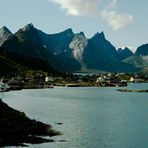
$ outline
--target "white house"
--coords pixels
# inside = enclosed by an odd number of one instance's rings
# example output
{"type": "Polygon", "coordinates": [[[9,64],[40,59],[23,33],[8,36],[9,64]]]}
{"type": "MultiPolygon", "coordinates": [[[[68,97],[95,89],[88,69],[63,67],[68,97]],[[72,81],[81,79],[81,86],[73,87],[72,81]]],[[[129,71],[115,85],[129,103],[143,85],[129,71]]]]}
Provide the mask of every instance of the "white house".
{"type": "Polygon", "coordinates": [[[96,83],[100,83],[98,82],[102,83],[106,81],[105,80],[103,77],[99,77],[98,79],[97,77],[96,83]]]}
{"type": "Polygon", "coordinates": [[[53,78],[55,77],[47,76],[45,78],[45,82],[54,82],[55,79],[53,78]]]}

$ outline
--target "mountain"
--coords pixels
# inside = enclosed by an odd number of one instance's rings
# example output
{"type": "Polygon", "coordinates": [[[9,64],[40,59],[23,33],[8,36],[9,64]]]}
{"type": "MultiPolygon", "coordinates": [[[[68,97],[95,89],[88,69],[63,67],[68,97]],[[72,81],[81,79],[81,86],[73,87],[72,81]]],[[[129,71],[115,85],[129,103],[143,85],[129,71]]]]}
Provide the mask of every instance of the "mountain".
{"type": "Polygon", "coordinates": [[[148,44],[143,44],[145,45],[140,45],[142,46],[138,47],[134,55],[125,59],[124,58],[124,62],[134,65],[136,67],[137,67],[141,68],[144,72],[148,72],[148,44]]]}
{"type": "Polygon", "coordinates": [[[106,39],[104,33],[105,32],[100,32],[102,33],[96,33],[90,40],[90,44],[92,44],[93,48],[94,51],[98,53],[96,53],[97,55],[95,56],[98,56],[98,54],[105,57],[110,59],[111,60],[118,60],[118,54],[115,47],[107,40],[106,39]]]}
{"type": "Polygon", "coordinates": [[[17,63],[26,67],[31,68],[36,70],[40,70],[54,72],[56,71],[49,65],[48,60],[50,59],[51,55],[49,51],[43,47],[42,43],[38,35],[37,31],[32,24],[29,24],[27,25],[21,29],[20,29],[14,34],[10,34],[12,35],[8,37],[7,40],[5,40],[1,46],[0,51],[0,55],[4,56],[13,61],[17,63]]]}
{"type": "Polygon", "coordinates": [[[38,34],[42,42],[44,47],[51,53],[54,55],[54,63],[50,63],[52,62],[50,60],[49,62],[52,66],[53,67],[58,70],[61,71],[71,72],[75,71],[80,70],[81,66],[79,62],[75,59],[73,55],[72,50],[69,46],[74,36],[74,34],[71,28],[68,29],[62,32],[54,34],[47,34],[39,30],[38,29],[38,34]]]}
{"type": "Polygon", "coordinates": [[[35,28],[33,24],[29,24],[24,27],[20,29],[13,35],[5,26],[1,30],[1,49],[0,53],[6,54],[10,58],[15,61],[21,64],[30,68],[43,69],[50,69],[51,71],[54,69],[58,71],[66,72],[85,71],[92,71],[96,70],[100,71],[117,72],[131,72],[138,71],[139,69],[127,62],[122,61],[123,59],[132,55],[131,51],[128,49],[121,50],[121,49],[117,51],[115,47],[105,38],[104,32],[98,33],[88,40],[83,32],[78,33],[74,33],[71,28],[68,29],[59,33],[53,34],[47,34],[35,28]]]}
{"type": "Polygon", "coordinates": [[[144,63],[142,62],[144,62],[142,58],[143,57],[141,57],[134,55],[132,56],[131,56],[123,60],[123,62],[128,63],[132,65],[135,65],[137,67],[141,67],[142,68],[144,63]]]}
{"type": "Polygon", "coordinates": [[[55,69],[59,71],[73,71],[79,69],[80,69],[80,64],[73,58],[72,51],[68,46],[69,45],[65,43],[67,42],[69,43],[69,33],[71,33],[70,29],[58,34],[54,35],[48,35],[36,29],[32,24],[29,24],[24,27],[20,29],[13,35],[4,42],[1,46],[3,50],[1,50],[1,52],[7,54],[7,56],[11,57],[11,59],[16,61],[30,68],[41,69],[45,68],[45,67],[52,71],[55,69]],[[57,45],[56,42],[57,41],[63,39],[65,39],[61,41],[61,47],[60,46],[60,41],[57,45]],[[63,49],[63,51],[57,54],[56,51],[58,52],[61,49],[63,49]],[[46,36],[47,42],[44,40],[43,36],[46,36]],[[64,45],[66,49],[67,47],[67,51],[63,48],[62,48],[64,45]],[[50,39],[52,44],[50,46],[50,39]],[[51,48],[47,48],[48,45],[51,48]],[[67,40],[66,42],[66,37],[67,35],[67,40]],[[44,41],[45,43],[41,42],[44,41]],[[56,49],[54,50],[51,49],[56,49]]]}
{"type": "Polygon", "coordinates": [[[123,62],[133,65],[136,67],[142,69],[139,71],[147,72],[148,74],[148,58],[145,56],[140,56],[134,55],[132,56],[127,58],[123,60],[123,62]]]}
{"type": "Polygon", "coordinates": [[[56,55],[58,55],[63,52],[67,52],[65,51],[69,50],[69,45],[72,40],[72,39],[74,36],[74,34],[71,28],[68,29],[62,32],[55,34],[47,34],[39,30],[38,29],[38,33],[42,42],[44,46],[45,47],[50,50],[56,55]]]}
{"type": "MultiPolygon", "coordinates": [[[[13,35],[6,40],[1,46],[1,47],[7,51],[21,55],[33,57],[40,57],[41,59],[40,55],[41,57],[40,50],[41,46],[40,45],[40,41],[41,40],[37,39],[36,34],[34,27],[30,24],[26,26],[18,31],[13,35]],[[37,47],[38,46],[40,47],[37,47]]],[[[43,59],[45,58],[43,57],[42,57],[43,59]]]]}
{"type": "Polygon", "coordinates": [[[124,49],[120,48],[118,49],[119,57],[120,60],[123,60],[133,55],[133,53],[129,48],[125,47],[124,49]]]}
{"type": "Polygon", "coordinates": [[[0,30],[0,47],[10,36],[11,38],[12,34],[7,27],[3,26],[0,30]]]}
{"type": "Polygon", "coordinates": [[[109,71],[113,72],[114,71],[135,71],[138,70],[131,65],[126,63],[121,62],[121,61],[119,58],[119,53],[117,52],[115,47],[107,40],[106,40],[105,36],[103,32],[99,33],[96,33],[91,39],[87,39],[84,34],[84,33],[81,32],[81,33],[75,35],[69,47],[73,49],[73,54],[76,60],[80,62],[82,72],[83,71],[87,71],[88,69],[92,71],[94,70],[109,71]]]}
{"type": "Polygon", "coordinates": [[[103,32],[99,33],[96,33],[92,38],[88,40],[88,44],[86,50],[85,50],[83,55],[84,59],[84,63],[86,63],[88,69],[92,69],[105,70],[110,71],[110,70],[109,66],[107,70],[105,65],[109,65],[108,64],[113,62],[114,61],[118,62],[117,53],[116,49],[112,46],[110,42],[105,39],[105,36],[103,32]]]}
{"type": "Polygon", "coordinates": [[[148,44],[145,44],[137,48],[136,53],[135,51],[135,55],[140,56],[148,56],[148,44]]]}
{"type": "Polygon", "coordinates": [[[48,50],[45,48],[44,48],[42,43],[38,35],[37,29],[35,28],[34,28],[33,24],[29,24],[24,27],[25,28],[20,29],[15,33],[15,37],[17,38],[19,43],[21,44],[21,48],[22,48],[21,52],[19,52],[20,54],[23,53],[23,55],[27,55],[27,56],[36,58],[41,59],[45,61],[47,61],[48,57],[48,50]]]}
{"type": "Polygon", "coordinates": [[[87,71],[87,69],[95,70],[114,71],[121,71],[125,70],[126,72],[126,66],[130,66],[131,71],[134,71],[134,67],[132,70],[131,65],[125,64],[120,62],[116,49],[110,42],[105,39],[105,36],[103,32],[95,34],[91,39],[87,39],[84,34],[85,33],[81,32],[76,34],[73,33],[72,29],[68,29],[64,31],[56,34],[46,34],[38,29],[38,33],[44,46],[45,47],[52,53],[54,54],[56,63],[58,63],[59,67],[55,66],[54,67],[59,70],[68,71],[87,71]],[[121,66],[115,66],[118,65],[121,64],[121,66]]]}

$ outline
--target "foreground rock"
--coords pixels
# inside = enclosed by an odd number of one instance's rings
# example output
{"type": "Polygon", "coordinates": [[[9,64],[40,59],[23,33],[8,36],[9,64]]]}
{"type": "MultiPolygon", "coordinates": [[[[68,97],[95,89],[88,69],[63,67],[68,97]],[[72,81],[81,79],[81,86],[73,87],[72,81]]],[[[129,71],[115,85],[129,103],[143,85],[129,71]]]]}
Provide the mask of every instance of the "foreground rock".
{"type": "Polygon", "coordinates": [[[125,92],[144,92],[148,93],[148,90],[135,90],[123,89],[119,89],[116,91],[125,92]]]}
{"type": "Polygon", "coordinates": [[[54,142],[54,140],[48,138],[48,139],[43,138],[40,136],[55,136],[61,134],[58,132],[53,130],[50,125],[34,120],[29,119],[23,112],[20,112],[11,108],[0,99],[0,147],[3,146],[25,146],[24,143],[32,144],[36,144],[46,142],[54,142]]]}

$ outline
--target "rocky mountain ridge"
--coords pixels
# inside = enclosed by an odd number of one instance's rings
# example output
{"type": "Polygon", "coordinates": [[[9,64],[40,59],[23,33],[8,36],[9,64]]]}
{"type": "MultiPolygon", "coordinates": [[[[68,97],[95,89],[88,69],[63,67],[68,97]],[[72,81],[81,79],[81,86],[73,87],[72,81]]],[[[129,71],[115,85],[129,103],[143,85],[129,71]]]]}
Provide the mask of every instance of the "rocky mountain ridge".
{"type": "Polygon", "coordinates": [[[130,63],[123,61],[134,54],[128,48],[115,50],[117,49],[105,38],[104,32],[96,33],[92,38],[88,39],[83,32],[78,33],[74,33],[71,28],[59,33],[53,34],[47,34],[35,28],[33,24],[29,24],[24,27],[20,29],[15,33],[13,35],[6,27],[0,28],[0,46],[4,50],[3,52],[15,55],[17,57],[22,56],[26,61],[31,58],[41,60],[49,64],[53,68],[59,71],[67,72],[84,71],[91,71],[96,70],[100,71],[117,72],[133,72],[141,70],[130,63]]]}

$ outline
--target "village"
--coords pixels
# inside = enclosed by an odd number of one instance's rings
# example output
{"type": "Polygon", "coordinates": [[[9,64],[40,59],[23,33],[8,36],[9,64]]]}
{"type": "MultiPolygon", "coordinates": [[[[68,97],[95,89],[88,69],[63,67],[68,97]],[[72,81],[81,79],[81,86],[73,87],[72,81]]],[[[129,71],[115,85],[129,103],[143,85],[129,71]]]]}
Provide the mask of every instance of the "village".
{"type": "Polygon", "coordinates": [[[1,78],[0,81],[0,92],[3,92],[13,90],[30,89],[49,88],[54,88],[54,86],[71,87],[118,87],[125,86],[125,88],[128,84],[129,83],[137,83],[148,82],[148,77],[146,76],[135,74],[115,73],[102,73],[91,75],[83,73],[79,73],[75,74],[65,74],[62,76],[46,76],[42,75],[36,76],[30,76],[22,77],[18,75],[18,76],[7,79],[5,78],[1,78]]]}

